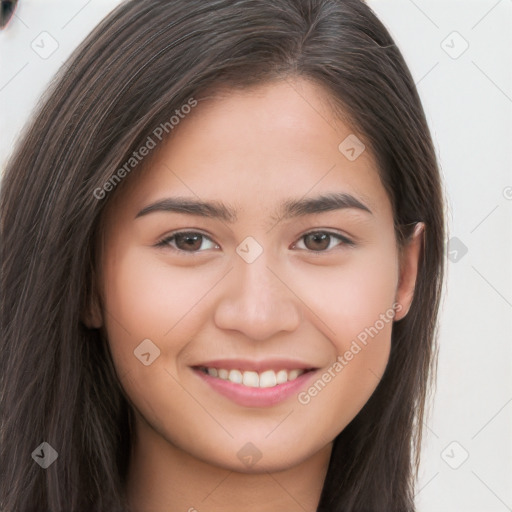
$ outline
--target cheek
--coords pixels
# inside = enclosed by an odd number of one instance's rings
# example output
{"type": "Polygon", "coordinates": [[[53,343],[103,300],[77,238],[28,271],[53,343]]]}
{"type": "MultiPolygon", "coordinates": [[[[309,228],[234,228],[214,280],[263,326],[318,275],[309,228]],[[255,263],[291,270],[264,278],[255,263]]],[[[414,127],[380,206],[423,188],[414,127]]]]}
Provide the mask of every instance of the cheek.
{"type": "Polygon", "coordinates": [[[173,365],[176,355],[194,334],[190,329],[197,324],[193,319],[201,300],[207,289],[208,276],[201,272],[201,279],[194,279],[191,268],[167,266],[162,260],[154,257],[148,257],[147,248],[128,248],[123,250],[121,256],[106,262],[104,276],[105,288],[105,322],[111,348],[117,365],[134,367],[141,363],[134,358],[133,352],[143,340],[150,339],[161,352],[160,363],[165,359],[167,364],[173,365]]]}
{"type": "Polygon", "coordinates": [[[131,403],[146,417],[158,423],[160,428],[173,423],[173,419],[177,414],[201,417],[202,410],[179,382],[183,377],[177,365],[183,359],[182,355],[190,340],[194,338],[201,324],[198,318],[202,305],[201,300],[216,281],[212,276],[212,284],[208,287],[208,276],[203,273],[194,272],[198,277],[194,278],[192,268],[167,266],[161,259],[148,255],[148,249],[128,247],[113,253],[104,266],[105,324],[114,363],[122,385],[131,403]],[[145,364],[143,354],[149,353],[149,364],[145,364]]]}
{"type": "MultiPolygon", "coordinates": [[[[297,285],[298,294],[322,322],[316,321],[316,325],[321,326],[325,335],[336,347],[340,353],[346,350],[348,344],[367,328],[372,327],[383,315],[392,316],[390,310],[394,302],[398,277],[397,256],[392,246],[387,251],[381,247],[366,251],[356,251],[349,253],[345,259],[335,266],[323,265],[311,265],[296,267],[293,271],[297,285]]],[[[378,326],[383,338],[390,336],[392,322],[386,322],[383,327],[379,321],[378,326]]]]}
{"type": "Polygon", "coordinates": [[[336,267],[310,267],[308,271],[302,273],[300,292],[304,300],[318,316],[315,322],[332,345],[337,356],[328,367],[322,369],[317,379],[299,398],[298,402],[324,416],[328,422],[340,429],[354,418],[367,401],[377,386],[388,362],[391,343],[392,328],[395,311],[393,307],[398,275],[396,254],[391,246],[388,252],[381,250],[355,253],[343,264],[336,267]]]}

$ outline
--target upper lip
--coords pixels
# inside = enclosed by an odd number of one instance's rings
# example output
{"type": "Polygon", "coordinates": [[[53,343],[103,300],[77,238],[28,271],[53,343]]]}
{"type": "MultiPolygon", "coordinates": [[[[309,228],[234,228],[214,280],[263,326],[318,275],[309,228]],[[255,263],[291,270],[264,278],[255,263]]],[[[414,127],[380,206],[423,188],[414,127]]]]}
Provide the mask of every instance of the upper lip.
{"type": "Polygon", "coordinates": [[[250,371],[261,372],[267,370],[275,370],[273,371],[298,369],[309,370],[317,369],[312,365],[301,361],[286,359],[268,359],[259,361],[243,359],[218,359],[200,363],[193,366],[198,367],[214,368],[230,370],[235,369],[243,371],[250,371]]]}

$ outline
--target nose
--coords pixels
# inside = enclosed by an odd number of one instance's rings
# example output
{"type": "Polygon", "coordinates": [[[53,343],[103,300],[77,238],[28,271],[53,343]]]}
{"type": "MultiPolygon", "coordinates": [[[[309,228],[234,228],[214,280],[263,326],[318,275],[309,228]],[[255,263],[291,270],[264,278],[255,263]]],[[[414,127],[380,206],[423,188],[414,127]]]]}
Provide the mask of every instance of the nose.
{"type": "Polygon", "coordinates": [[[227,274],[221,287],[221,294],[215,310],[215,324],[219,329],[240,331],[248,339],[261,341],[272,337],[282,331],[292,332],[299,326],[302,316],[302,312],[299,299],[294,295],[288,279],[275,269],[270,266],[265,250],[254,262],[248,263],[241,258],[235,260],[234,268],[227,274]]]}

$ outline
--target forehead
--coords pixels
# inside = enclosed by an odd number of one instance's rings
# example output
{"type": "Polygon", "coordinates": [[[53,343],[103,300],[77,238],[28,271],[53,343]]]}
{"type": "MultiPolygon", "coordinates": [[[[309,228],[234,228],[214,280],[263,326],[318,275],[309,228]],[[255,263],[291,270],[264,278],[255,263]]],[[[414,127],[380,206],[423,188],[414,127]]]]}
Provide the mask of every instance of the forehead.
{"type": "Polygon", "coordinates": [[[351,127],[335,115],[325,90],[309,81],[296,79],[270,83],[242,90],[223,89],[213,94],[204,94],[197,97],[198,105],[180,120],[169,139],[155,149],[156,156],[142,173],[134,176],[126,198],[140,208],[150,201],[173,195],[220,200],[236,211],[258,213],[265,211],[275,216],[278,206],[286,200],[329,193],[347,193],[357,197],[374,211],[389,209],[389,202],[381,183],[375,160],[369,150],[365,149],[355,158],[348,158],[346,150],[357,137],[351,127]]]}

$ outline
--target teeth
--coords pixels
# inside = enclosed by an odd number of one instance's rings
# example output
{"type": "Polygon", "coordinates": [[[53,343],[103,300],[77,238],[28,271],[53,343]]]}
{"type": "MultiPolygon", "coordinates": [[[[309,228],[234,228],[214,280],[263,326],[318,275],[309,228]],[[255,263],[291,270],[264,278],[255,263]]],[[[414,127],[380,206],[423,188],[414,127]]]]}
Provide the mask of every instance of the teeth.
{"type": "Polygon", "coordinates": [[[274,387],[277,383],[277,377],[274,371],[270,370],[267,370],[260,374],[259,379],[259,386],[263,388],[266,387],[274,387]]]}
{"type": "Polygon", "coordinates": [[[243,374],[243,379],[242,381],[245,386],[254,387],[259,387],[259,376],[257,372],[251,371],[245,371],[243,374]]]}
{"type": "Polygon", "coordinates": [[[225,369],[219,369],[218,372],[218,377],[224,380],[227,380],[229,375],[229,371],[225,369]]]}
{"type": "Polygon", "coordinates": [[[285,370],[281,370],[277,373],[276,378],[277,376],[277,384],[281,384],[288,381],[288,372],[285,370]]]}
{"type": "Polygon", "coordinates": [[[228,378],[231,382],[241,384],[243,379],[242,374],[240,371],[236,370],[231,370],[229,373],[228,378]]]}
{"type": "Polygon", "coordinates": [[[254,371],[245,371],[210,368],[203,368],[204,372],[211,376],[230,381],[237,384],[241,384],[250,387],[255,387],[266,388],[275,386],[289,381],[293,381],[306,371],[301,369],[287,370],[283,369],[276,372],[273,370],[266,370],[259,374],[254,371]]]}
{"type": "Polygon", "coordinates": [[[288,374],[288,380],[294,380],[301,374],[301,370],[291,370],[288,374]]]}

